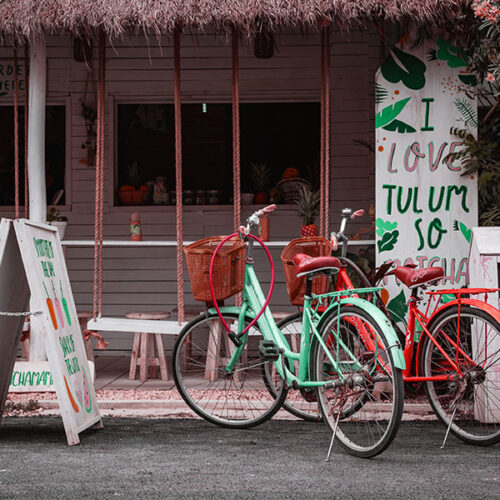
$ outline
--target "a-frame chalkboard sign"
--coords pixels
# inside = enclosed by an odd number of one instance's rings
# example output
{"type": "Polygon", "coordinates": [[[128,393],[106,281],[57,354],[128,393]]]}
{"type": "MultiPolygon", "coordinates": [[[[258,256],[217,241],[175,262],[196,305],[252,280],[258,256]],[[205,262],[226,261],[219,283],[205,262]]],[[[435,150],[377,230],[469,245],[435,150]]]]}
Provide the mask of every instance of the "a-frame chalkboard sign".
{"type": "Polygon", "coordinates": [[[22,219],[14,221],[2,219],[0,226],[0,347],[0,418],[3,411],[24,320],[24,316],[13,316],[9,314],[27,311],[30,294],[33,313],[37,313],[42,330],[48,360],[58,398],[68,444],[79,444],[79,433],[92,426],[102,427],[101,418],[97,404],[94,386],[90,374],[62,248],[57,231],[54,227],[22,219]]]}

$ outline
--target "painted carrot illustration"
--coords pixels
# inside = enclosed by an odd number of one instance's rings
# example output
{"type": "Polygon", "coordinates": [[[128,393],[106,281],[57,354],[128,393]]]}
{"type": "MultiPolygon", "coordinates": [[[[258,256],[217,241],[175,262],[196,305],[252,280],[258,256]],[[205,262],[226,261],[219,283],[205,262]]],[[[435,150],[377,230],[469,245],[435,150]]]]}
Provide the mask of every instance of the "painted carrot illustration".
{"type": "Polygon", "coordinates": [[[66,388],[69,398],[71,404],[73,409],[76,413],[79,413],[79,409],[77,404],[72,394],[71,393],[66,377],[64,375],[64,379],[66,388]]]}
{"type": "Polygon", "coordinates": [[[64,316],[62,311],[61,304],[57,296],[55,289],[54,284],[51,279],[52,290],[53,288],[54,296],[55,308],[58,316],[61,327],[62,328],[64,328],[64,316]]]}
{"type": "Polygon", "coordinates": [[[56,331],[58,328],[58,326],[55,312],[53,304],[48,292],[46,286],[44,282],[42,282],[47,296],[46,302],[53,325],[56,331]]]}
{"type": "Polygon", "coordinates": [[[62,301],[62,303],[66,317],[67,321],[69,326],[71,326],[71,315],[70,317],[67,301],[64,296],[63,291],[62,284],[60,280],[60,286],[62,301]]]}

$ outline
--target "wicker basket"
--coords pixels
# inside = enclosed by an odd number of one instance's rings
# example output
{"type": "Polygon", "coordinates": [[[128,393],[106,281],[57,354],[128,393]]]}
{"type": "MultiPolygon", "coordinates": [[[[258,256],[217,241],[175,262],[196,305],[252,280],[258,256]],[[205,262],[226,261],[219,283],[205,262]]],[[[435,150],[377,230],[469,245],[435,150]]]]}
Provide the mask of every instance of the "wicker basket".
{"type": "MultiPolygon", "coordinates": [[[[216,301],[223,300],[238,293],[243,289],[244,279],[244,265],[245,243],[235,236],[226,242],[217,254],[214,266],[213,279],[216,301]]],[[[221,235],[202,239],[185,247],[186,258],[193,295],[195,300],[205,302],[212,302],[212,297],[210,293],[209,270],[211,260],[216,248],[225,237],[221,235]]]]}
{"type": "MultiPolygon", "coordinates": [[[[314,257],[321,256],[327,256],[331,254],[332,247],[329,241],[322,237],[301,237],[293,240],[286,246],[281,255],[281,259],[286,280],[288,294],[291,304],[300,306],[303,305],[305,289],[305,277],[297,278],[297,268],[293,261],[293,257],[300,252],[314,257]]],[[[312,291],[317,294],[326,293],[329,287],[329,277],[321,275],[317,277],[313,280],[312,291]]]]}
{"type": "Polygon", "coordinates": [[[285,179],[278,182],[277,185],[278,189],[282,192],[284,202],[290,204],[296,202],[299,197],[299,190],[301,186],[306,186],[310,187],[310,183],[306,180],[301,178],[292,178],[290,179],[285,179]]]}

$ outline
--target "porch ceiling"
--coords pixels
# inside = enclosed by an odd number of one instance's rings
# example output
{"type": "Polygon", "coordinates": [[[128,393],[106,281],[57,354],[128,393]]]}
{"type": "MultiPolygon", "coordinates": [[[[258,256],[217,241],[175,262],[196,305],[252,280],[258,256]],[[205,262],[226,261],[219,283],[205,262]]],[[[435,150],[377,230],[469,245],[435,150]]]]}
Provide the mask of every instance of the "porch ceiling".
{"type": "Polygon", "coordinates": [[[223,32],[233,25],[244,33],[249,34],[261,30],[263,26],[273,30],[296,28],[317,29],[320,19],[329,20],[344,29],[376,19],[392,21],[412,21],[417,24],[430,24],[440,26],[457,21],[457,17],[470,5],[471,0],[0,0],[0,35],[4,38],[24,39],[36,34],[59,32],[78,34],[90,33],[102,28],[112,37],[119,36],[127,32],[169,33],[179,24],[196,29],[213,28],[223,32]]]}

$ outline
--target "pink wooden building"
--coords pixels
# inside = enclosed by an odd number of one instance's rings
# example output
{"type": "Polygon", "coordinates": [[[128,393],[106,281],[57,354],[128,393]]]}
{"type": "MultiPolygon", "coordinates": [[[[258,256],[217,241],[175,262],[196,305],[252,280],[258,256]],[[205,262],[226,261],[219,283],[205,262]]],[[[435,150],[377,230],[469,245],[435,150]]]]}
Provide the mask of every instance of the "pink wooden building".
{"type": "MultiPolygon", "coordinates": [[[[87,112],[95,109],[98,66],[99,30],[105,34],[105,81],[104,240],[129,240],[129,219],[132,212],[140,211],[144,241],[165,242],[164,246],[111,246],[104,249],[103,313],[108,316],[122,316],[131,311],[173,310],[177,306],[176,231],[178,212],[171,202],[175,185],[174,88],[173,33],[181,24],[180,43],[183,156],[183,239],[188,242],[213,234],[226,234],[233,229],[233,167],[232,112],[234,54],[231,33],[238,37],[241,191],[254,192],[249,173],[251,163],[265,163],[270,167],[273,187],[279,181],[285,168],[293,167],[314,184],[319,182],[322,64],[321,33],[328,32],[330,58],[328,163],[330,228],[336,227],[341,207],[367,208],[374,203],[374,155],[366,145],[374,141],[374,73],[400,31],[399,22],[443,26],[458,16],[466,2],[457,0],[379,1],[256,0],[154,1],[97,2],[86,0],[77,3],[6,0],[0,4],[0,133],[1,217],[14,217],[14,105],[16,80],[19,111],[20,216],[24,215],[24,105],[29,77],[29,119],[27,147],[30,216],[36,220],[45,219],[46,205],[60,196],[58,209],[68,220],[65,239],[67,264],[78,309],[93,309],[93,253],[96,169],[92,158],[96,123],[87,112]],[[150,197],[143,206],[128,205],[119,188],[134,183],[151,188],[154,182],[165,182],[167,195],[159,205],[150,197]],[[86,51],[86,40],[91,40],[91,48],[86,51]],[[17,46],[17,67],[13,55],[17,46]]],[[[277,261],[284,243],[299,235],[300,222],[294,205],[281,203],[271,222],[272,253],[277,261]]],[[[111,351],[131,350],[132,335],[118,332],[106,335],[111,351]]],[[[289,307],[281,271],[272,305],[285,310],[289,307]]],[[[193,306],[187,272],[184,276],[185,304],[193,306]]],[[[368,215],[351,230],[371,226],[368,215]]],[[[242,218],[256,207],[242,204],[242,218]]]]}

